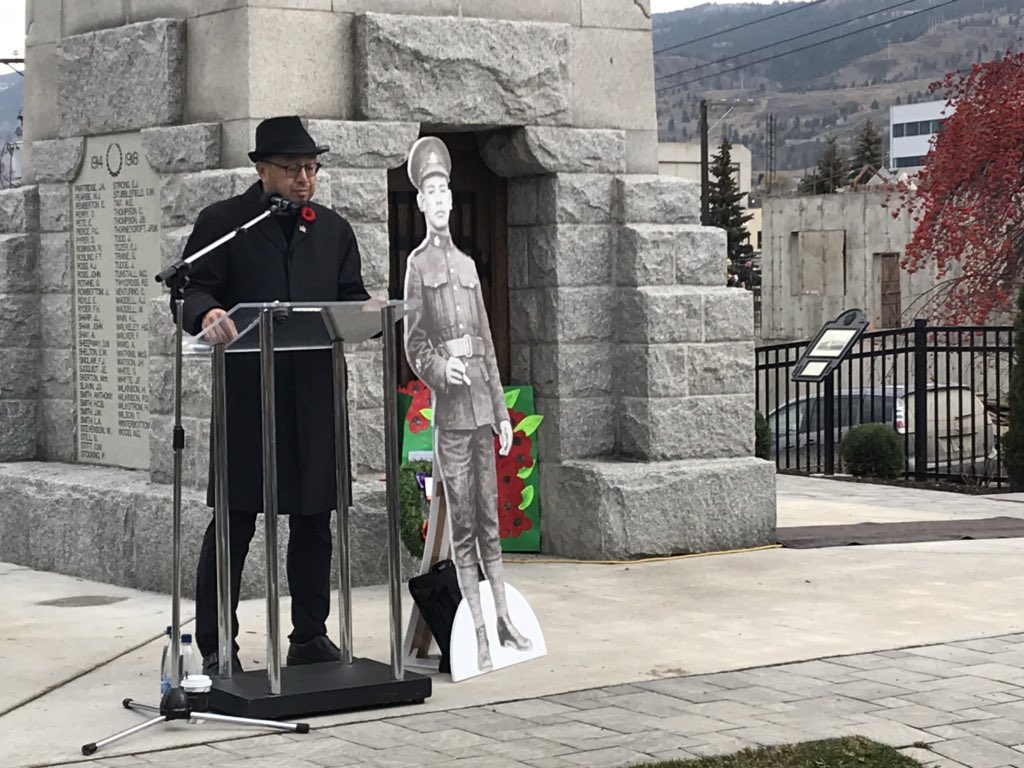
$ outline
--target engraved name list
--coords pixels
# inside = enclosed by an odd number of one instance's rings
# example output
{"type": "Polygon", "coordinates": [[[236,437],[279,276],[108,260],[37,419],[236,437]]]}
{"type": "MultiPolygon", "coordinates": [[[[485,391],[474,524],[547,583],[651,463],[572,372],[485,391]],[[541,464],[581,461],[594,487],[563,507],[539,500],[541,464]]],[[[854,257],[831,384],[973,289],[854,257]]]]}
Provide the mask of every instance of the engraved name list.
{"type": "Polygon", "coordinates": [[[134,468],[149,467],[148,300],[161,294],[153,277],[159,269],[160,247],[158,177],[146,163],[138,134],[88,138],[84,166],[72,188],[76,359],[77,369],[78,461],[134,468]]]}

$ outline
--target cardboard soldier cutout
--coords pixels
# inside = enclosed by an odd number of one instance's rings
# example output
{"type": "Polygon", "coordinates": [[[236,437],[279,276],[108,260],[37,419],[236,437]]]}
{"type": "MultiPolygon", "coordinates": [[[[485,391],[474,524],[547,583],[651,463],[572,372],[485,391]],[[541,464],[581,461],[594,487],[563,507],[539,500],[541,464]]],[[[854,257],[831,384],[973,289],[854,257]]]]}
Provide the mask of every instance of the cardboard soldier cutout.
{"type": "MultiPolygon", "coordinates": [[[[467,667],[465,638],[460,639],[458,616],[452,638],[452,673],[456,680],[543,654],[543,640],[534,616],[518,592],[504,583],[501,545],[497,512],[497,487],[493,435],[498,434],[502,456],[509,454],[513,433],[501,383],[479,279],[473,260],[454,245],[448,228],[453,204],[449,182],[452,162],[446,146],[437,137],[423,137],[411,147],[407,165],[409,179],[418,191],[417,202],[426,219],[427,238],[409,255],[405,286],[405,299],[421,302],[421,311],[405,318],[405,351],[411,368],[433,391],[434,463],[435,498],[443,496],[452,554],[463,599],[459,614],[468,609],[475,637],[475,663],[467,667]],[[493,609],[493,627],[502,658],[492,652],[484,616],[493,609]],[[480,582],[478,566],[482,567],[486,582],[480,582]],[[504,649],[516,652],[520,657],[509,658],[504,649]],[[538,642],[523,633],[531,629],[538,642]]],[[[428,529],[437,536],[437,503],[433,504],[428,529]]]]}

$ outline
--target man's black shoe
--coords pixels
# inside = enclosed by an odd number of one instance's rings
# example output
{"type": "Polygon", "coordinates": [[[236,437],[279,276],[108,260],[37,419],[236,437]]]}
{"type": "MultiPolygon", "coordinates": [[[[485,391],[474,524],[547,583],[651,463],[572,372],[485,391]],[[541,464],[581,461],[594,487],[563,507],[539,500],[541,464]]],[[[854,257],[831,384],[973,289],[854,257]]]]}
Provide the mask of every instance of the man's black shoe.
{"type": "Polygon", "coordinates": [[[320,635],[306,642],[300,643],[290,642],[287,658],[287,665],[291,666],[336,661],[340,661],[340,649],[325,635],[320,635]]]}
{"type": "MultiPolygon", "coordinates": [[[[203,657],[203,673],[212,677],[219,676],[219,652],[215,652],[208,654],[203,657]]],[[[232,653],[232,674],[244,672],[237,653],[232,653]]]]}

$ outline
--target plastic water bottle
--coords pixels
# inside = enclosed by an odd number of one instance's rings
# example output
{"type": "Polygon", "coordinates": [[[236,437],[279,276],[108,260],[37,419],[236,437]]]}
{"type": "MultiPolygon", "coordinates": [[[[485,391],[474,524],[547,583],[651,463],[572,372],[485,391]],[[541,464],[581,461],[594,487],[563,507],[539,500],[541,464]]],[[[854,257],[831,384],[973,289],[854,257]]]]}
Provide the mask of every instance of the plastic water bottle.
{"type": "Polygon", "coordinates": [[[165,641],[162,653],[161,664],[161,697],[171,688],[171,662],[172,626],[167,626],[165,633],[165,641]]]}
{"type": "Polygon", "coordinates": [[[190,674],[198,674],[202,671],[199,667],[199,661],[192,643],[192,634],[183,634],[181,637],[180,676],[182,680],[190,674]]]}

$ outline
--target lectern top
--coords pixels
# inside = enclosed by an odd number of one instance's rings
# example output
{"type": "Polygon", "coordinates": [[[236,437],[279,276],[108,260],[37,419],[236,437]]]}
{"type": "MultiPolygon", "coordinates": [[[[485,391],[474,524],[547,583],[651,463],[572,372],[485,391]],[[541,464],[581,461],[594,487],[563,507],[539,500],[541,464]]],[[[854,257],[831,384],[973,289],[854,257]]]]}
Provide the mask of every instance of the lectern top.
{"type": "Polygon", "coordinates": [[[238,335],[224,346],[226,353],[259,352],[259,318],[264,311],[271,312],[273,319],[274,351],[297,351],[330,349],[335,339],[350,344],[355,344],[371,338],[382,332],[384,321],[384,307],[393,307],[396,321],[417,310],[419,303],[399,300],[383,302],[372,299],[367,301],[349,302],[258,302],[238,304],[217,322],[195,337],[186,353],[191,354],[207,354],[212,347],[206,340],[212,329],[230,320],[234,325],[238,335]]]}

